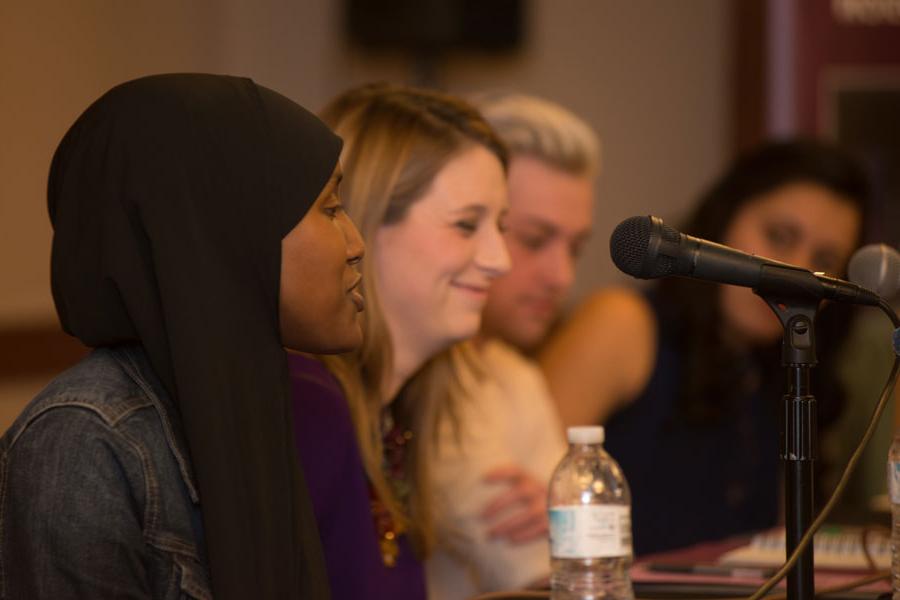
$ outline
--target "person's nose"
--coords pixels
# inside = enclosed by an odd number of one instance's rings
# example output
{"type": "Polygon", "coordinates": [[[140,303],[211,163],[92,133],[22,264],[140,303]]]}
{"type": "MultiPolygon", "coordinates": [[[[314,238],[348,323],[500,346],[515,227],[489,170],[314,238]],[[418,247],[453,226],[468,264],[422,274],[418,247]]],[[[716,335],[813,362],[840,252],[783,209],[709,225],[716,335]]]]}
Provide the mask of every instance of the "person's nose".
{"type": "Polygon", "coordinates": [[[344,213],[342,227],[346,241],[347,261],[348,264],[355,265],[361,262],[365,254],[365,244],[359,231],[351,219],[344,213]]]}
{"type": "Polygon", "coordinates": [[[548,249],[545,258],[541,263],[543,280],[546,286],[557,292],[564,293],[573,285],[575,278],[575,268],[574,259],[567,245],[561,242],[555,243],[548,249]]]}
{"type": "Polygon", "coordinates": [[[483,236],[480,237],[476,255],[476,264],[492,278],[498,277],[509,271],[511,264],[510,257],[505,240],[498,228],[490,227],[483,236]]]}

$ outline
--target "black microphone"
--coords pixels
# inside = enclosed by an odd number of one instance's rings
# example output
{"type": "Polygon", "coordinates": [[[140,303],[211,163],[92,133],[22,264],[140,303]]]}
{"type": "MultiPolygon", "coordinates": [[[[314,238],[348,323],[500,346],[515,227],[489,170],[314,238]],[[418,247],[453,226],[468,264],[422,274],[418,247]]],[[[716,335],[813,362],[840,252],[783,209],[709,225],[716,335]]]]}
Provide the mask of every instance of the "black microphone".
{"type": "Polygon", "coordinates": [[[660,218],[654,216],[640,217],[636,216],[627,219],[617,226],[610,239],[610,252],[614,263],[621,271],[636,278],[651,279],[668,276],[680,276],[752,288],[760,295],[801,296],[809,298],[826,299],[868,305],[878,305],[880,298],[873,292],[855,284],[789,264],[750,254],[713,242],[686,235],[664,224],[660,218]]]}

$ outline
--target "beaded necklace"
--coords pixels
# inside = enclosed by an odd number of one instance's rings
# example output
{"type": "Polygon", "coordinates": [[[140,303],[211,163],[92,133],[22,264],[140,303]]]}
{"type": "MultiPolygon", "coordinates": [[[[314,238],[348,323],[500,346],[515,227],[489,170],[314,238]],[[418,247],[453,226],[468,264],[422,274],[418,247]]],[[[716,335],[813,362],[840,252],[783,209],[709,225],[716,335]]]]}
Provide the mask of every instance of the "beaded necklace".
{"type": "MultiPolygon", "coordinates": [[[[413,438],[412,431],[396,423],[390,410],[384,410],[382,419],[383,445],[383,458],[382,467],[391,491],[402,507],[407,507],[413,486],[406,474],[406,460],[407,448],[413,438]]],[[[399,553],[399,538],[405,531],[405,526],[396,522],[391,513],[369,481],[370,506],[379,542],[383,562],[388,568],[396,565],[399,553]]]]}

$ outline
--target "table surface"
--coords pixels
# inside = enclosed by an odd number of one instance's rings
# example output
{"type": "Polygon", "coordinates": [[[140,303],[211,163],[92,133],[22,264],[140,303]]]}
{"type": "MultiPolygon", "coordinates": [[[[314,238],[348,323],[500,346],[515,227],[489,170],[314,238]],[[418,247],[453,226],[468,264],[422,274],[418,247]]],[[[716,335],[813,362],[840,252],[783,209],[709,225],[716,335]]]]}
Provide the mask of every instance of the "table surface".
{"type": "MultiPolygon", "coordinates": [[[[748,535],[721,541],[706,543],[675,551],[641,557],[632,567],[631,576],[635,585],[636,595],[645,598],[674,597],[665,592],[677,590],[678,586],[667,584],[678,584],[690,588],[690,596],[706,588],[715,589],[717,593],[728,592],[729,588],[733,588],[734,595],[740,596],[753,591],[764,583],[765,579],[736,571],[737,575],[724,575],[660,572],[650,568],[650,564],[715,564],[722,554],[746,544],[750,540],[748,535]]],[[[847,583],[871,573],[866,571],[835,571],[818,569],[815,575],[816,590],[847,583]]],[[[856,589],[852,592],[843,592],[828,598],[873,598],[891,590],[889,580],[883,580],[856,589]]],[[[779,584],[782,589],[785,584],[783,579],[779,584]]]]}

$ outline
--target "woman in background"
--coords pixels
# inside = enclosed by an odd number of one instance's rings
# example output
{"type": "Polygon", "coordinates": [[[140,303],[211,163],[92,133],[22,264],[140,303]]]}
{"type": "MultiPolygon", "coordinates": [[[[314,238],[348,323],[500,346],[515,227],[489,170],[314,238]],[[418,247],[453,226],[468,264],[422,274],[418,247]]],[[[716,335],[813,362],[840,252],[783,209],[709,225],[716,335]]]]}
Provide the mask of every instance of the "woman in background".
{"type": "Polygon", "coordinates": [[[420,599],[427,595],[421,561],[434,545],[433,511],[425,459],[434,444],[438,417],[460,395],[477,370],[465,344],[453,345],[476,334],[490,281],[508,269],[509,260],[501,232],[501,220],[506,208],[505,149],[476,110],[461,100],[435,92],[378,85],[355,89],[335,99],[324,111],[324,119],[345,139],[343,196],[348,212],[361,229],[369,247],[363,281],[366,310],[364,345],[359,351],[320,362],[297,354],[290,359],[296,412],[296,430],[300,457],[309,481],[334,597],[342,599],[420,599]]]}
{"type": "MultiPolygon", "coordinates": [[[[639,555],[774,526],[779,514],[778,414],[785,380],[780,363],[781,324],[768,306],[749,289],[674,277],[663,279],[645,295],[625,289],[606,289],[589,298],[541,351],[540,359],[566,424],[606,423],[606,448],[622,467],[632,490],[634,546],[639,555]]],[[[835,147],[810,140],[770,143],[740,158],[707,193],[682,230],[687,234],[809,269],[841,276],[854,249],[859,245],[868,190],[865,174],[849,156],[835,147]]],[[[825,428],[836,419],[843,399],[833,365],[842,341],[837,332],[848,325],[848,306],[826,304],[817,321],[819,367],[812,373],[820,425],[825,428]]]]}
{"type": "Polygon", "coordinates": [[[362,334],[351,292],[363,248],[359,234],[341,210],[335,191],[341,140],[311,114],[284,97],[249,80],[222,76],[185,74],[146,77],[113,88],[78,118],[57,149],[50,172],[48,199],[53,230],[52,289],[62,328],[95,350],[85,359],[59,376],[32,401],[0,441],[0,597],[13,599],[122,598],[328,599],[327,581],[310,500],[294,448],[285,347],[313,352],[342,352],[358,347],[362,334]]]}

